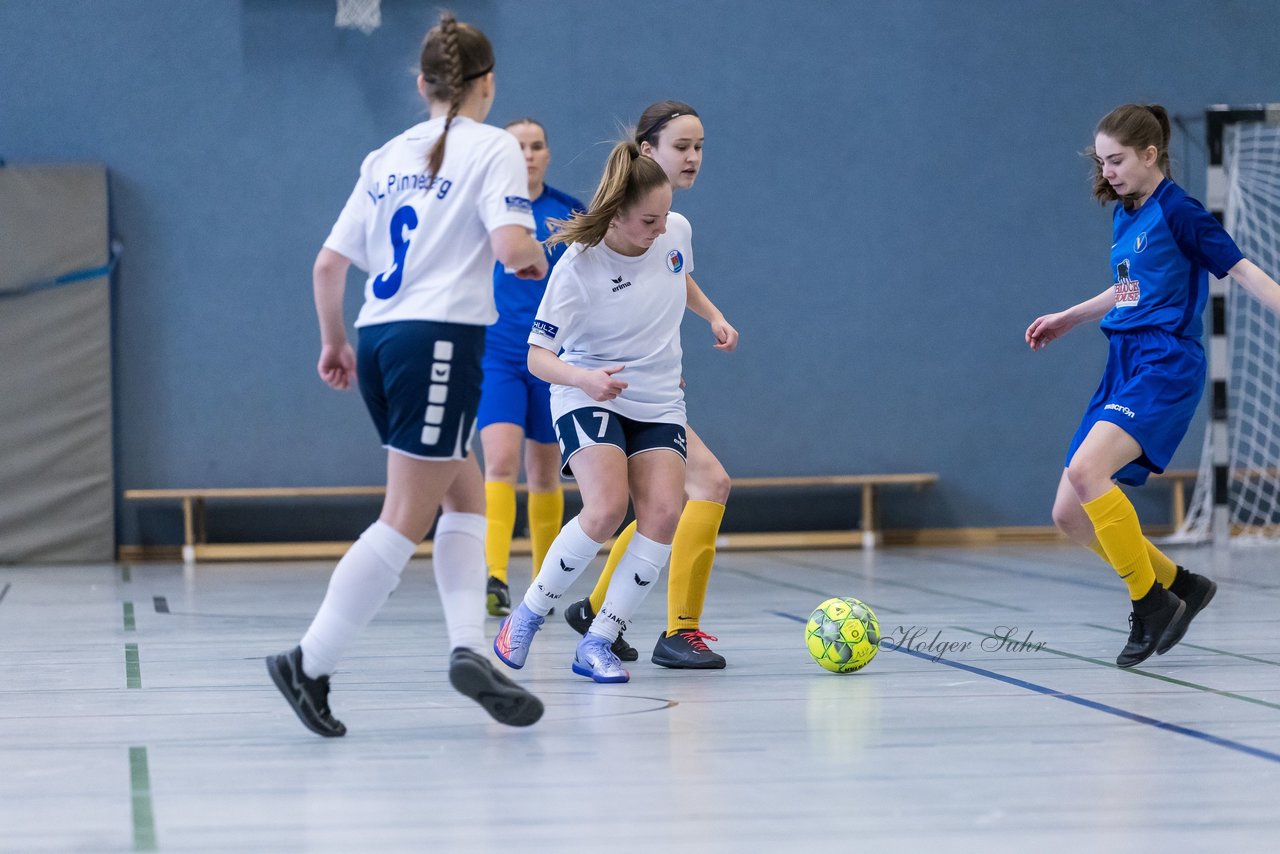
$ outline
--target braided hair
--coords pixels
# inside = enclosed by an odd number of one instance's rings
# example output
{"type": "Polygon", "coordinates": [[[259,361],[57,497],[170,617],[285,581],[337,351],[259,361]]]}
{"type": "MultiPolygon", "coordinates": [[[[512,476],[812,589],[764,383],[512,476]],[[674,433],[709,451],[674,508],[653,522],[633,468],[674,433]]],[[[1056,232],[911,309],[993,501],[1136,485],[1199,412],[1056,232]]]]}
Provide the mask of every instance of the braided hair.
{"type": "Polygon", "coordinates": [[[443,11],[437,24],[426,35],[421,52],[420,67],[426,86],[428,98],[433,101],[448,102],[449,107],[443,131],[428,154],[428,181],[435,179],[442,165],[449,128],[456,117],[474,81],[488,74],[494,68],[494,53],[489,40],[479,29],[457,20],[452,12],[443,11]]]}

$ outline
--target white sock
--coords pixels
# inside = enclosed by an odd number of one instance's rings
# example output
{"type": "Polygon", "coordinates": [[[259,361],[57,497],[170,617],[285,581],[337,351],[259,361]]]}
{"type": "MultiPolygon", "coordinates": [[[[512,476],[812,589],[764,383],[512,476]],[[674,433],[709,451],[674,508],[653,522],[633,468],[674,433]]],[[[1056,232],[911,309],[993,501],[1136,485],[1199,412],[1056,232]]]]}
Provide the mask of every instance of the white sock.
{"type": "Polygon", "coordinates": [[[453,512],[442,514],[437,524],[434,537],[433,562],[435,580],[443,608],[451,650],[462,646],[480,652],[486,649],[483,628],[484,624],[487,571],[485,555],[486,516],[478,514],[453,512]]]}
{"type": "Polygon", "coordinates": [[[326,595],[311,625],[301,641],[304,674],[312,678],[332,673],[349,644],[361,633],[397,586],[403,569],[414,553],[416,545],[389,525],[378,520],[365,531],[340,560],[331,577],[326,595]]]}
{"type": "Polygon", "coordinates": [[[615,570],[600,611],[593,621],[589,633],[603,638],[612,643],[631,619],[659,576],[671,553],[671,544],[664,545],[641,535],[637,531],[615,570]]]}
{"type": "Polygon", "coordinates": [[[604,544],[595,541],[585,535],[576,516],[564,526],[551,545],[538,574],[531,584],[524,597],[524,604],[537,614],[545,617],[558,601],[596,556],[604,544]]]}

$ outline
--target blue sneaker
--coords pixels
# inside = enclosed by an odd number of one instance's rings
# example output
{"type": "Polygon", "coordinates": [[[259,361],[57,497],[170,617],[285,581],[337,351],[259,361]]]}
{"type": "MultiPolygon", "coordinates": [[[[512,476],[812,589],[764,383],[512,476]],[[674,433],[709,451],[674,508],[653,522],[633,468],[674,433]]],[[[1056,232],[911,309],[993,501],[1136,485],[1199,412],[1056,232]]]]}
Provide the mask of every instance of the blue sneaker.
{"type": "Polygon", "coordinates": [[[629,673],[622,667],[620,659],[610,650],[610,643],[599,636],[588,633],[580,642],[576,650],[572,667],[573,673],[593,679],[596,683],[624,683],[629,681],[629,673]]]}
{"type": "Polygon", "coordinates": [[[512,613],[504,619],[493,645],[495,652],[502,662],[515,669],[521,669],[526,661],[533,637],[543,624],[545,618],[536,614],[522,601],[512,613]]]}

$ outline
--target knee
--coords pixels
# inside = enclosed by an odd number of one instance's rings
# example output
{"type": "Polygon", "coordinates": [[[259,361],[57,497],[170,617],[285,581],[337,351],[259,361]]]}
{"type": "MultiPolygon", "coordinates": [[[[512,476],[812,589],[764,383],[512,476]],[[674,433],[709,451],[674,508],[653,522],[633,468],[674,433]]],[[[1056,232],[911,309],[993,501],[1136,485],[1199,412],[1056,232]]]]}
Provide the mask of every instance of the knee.
{"type": "Polygon", "coordinates": [[[691,499],[709,501],[722,504],[727,503],[732,484],[731,478],[719,461],[713,458],[703,465],[691,467],[688,471],[686,482],[686,491],[691,499]]]}
{"type": "Polygon", "coordinates": [[[625,495],[621,501],[610,500],[594,502],[591,506],[584,506],[578,517],[579,525],[587,536],[598,542],[603,542],[617,532],[626,516],[627,503],[625,495]]]}
{"type": "Polygon", "coordinates": [[[519,456],[505,451],[491,452],[485,451],[485,479],[514,483],[518,478],[519,456]]]}
{"type": "Polygon", "coordinates": [[[663,543],[668,543],[672,542],[681,514],[682,508],[678,502],[667,504],[659,504],[637,507],[637,531],[650,539],[663,543]]]}
{"type": "Polygon", "coordinates": [[[1102,471],[1097,464],[1087,458],[1077,455],[1071,462],[1066,471],[1068,481],[1078,497],[1085,496],[1098,489],[1102,482],[1110,483],[1110,473],[1102,471]]]}

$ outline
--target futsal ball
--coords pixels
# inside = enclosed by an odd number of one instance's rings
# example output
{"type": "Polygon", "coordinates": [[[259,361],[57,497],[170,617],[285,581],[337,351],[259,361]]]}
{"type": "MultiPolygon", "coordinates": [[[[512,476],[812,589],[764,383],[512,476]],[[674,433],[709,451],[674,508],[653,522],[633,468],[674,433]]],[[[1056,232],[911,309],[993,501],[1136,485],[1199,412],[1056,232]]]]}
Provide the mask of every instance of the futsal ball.
{"type": "Polygon", "coordinates": [[[862,669],[876,656],[881,637],[877,619],[872,609],[857,599],[836,597],[825,601],[812,612],[806,627],[806,646],[813,659],[826,670],[839,673],[850,673],[862,669]]]}

